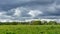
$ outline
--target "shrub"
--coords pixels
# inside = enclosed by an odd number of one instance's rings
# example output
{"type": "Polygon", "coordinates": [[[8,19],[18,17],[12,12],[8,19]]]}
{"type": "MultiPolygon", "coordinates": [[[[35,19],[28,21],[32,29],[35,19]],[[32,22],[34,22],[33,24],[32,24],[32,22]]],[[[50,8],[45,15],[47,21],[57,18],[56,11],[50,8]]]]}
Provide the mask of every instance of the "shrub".
{"type": "Polygon", "coordinates": [[[50,21],[49,20],[48,25],[57,25],[57,22],[55,21],[50,21]]]}
{"type": "Polygon", "coordinates": [[[34,25],[42,25],[41,21],[32,21],[31,24],[34,25]]]}

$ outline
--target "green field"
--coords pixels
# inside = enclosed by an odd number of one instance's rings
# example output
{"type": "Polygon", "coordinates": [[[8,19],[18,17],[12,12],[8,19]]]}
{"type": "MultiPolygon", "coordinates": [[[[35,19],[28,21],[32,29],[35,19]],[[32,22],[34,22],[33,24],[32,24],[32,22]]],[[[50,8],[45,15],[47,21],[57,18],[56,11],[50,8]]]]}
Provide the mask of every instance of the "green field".
{"type": "Polygon", "coordinates": [[[0,34],[60,34],[60,25],[0,25],[0,34]]]}

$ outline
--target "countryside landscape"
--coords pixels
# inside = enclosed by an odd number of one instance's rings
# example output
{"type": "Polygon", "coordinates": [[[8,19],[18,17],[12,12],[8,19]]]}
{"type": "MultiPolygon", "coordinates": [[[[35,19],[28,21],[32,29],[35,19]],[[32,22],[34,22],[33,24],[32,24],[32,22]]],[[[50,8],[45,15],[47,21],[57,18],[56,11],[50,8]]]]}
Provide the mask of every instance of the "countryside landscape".
{"type": "Polygon", "coordinates": [[[0,34],[60,34],[60,0],[0,0],[0,34]]]}
{"type": "Polygon", "coordinates": [[[43,22],[39,20],[35,21],[27,22],[2,22],[4,23],[0,22],[0,34],[60,34],[60,23],[58,23],[55,21],[48,21],[50,22],[45,21],[43,22]]]}

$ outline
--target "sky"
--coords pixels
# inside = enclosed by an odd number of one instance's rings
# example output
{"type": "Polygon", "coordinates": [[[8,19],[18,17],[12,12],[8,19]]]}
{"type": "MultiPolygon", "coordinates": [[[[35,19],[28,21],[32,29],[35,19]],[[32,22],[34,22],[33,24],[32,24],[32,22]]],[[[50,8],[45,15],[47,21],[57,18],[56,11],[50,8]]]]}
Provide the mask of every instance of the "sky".
{"type": "Polygon", "coordinates": [[[2,20],[6,21],[10,20],[11,21],[15,20],[18,21],[22,21],[32,19],[60,19],[60,0],[0,0],[0,21],[4,21],[2,20]]]}

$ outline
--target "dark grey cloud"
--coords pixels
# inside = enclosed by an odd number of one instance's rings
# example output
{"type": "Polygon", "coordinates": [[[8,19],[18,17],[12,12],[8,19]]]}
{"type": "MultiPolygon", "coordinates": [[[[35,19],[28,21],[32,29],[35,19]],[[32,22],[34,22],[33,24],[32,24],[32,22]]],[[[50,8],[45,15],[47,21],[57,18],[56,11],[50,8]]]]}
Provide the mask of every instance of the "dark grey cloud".
{"type": "Polygon", "coordinates": [[[38,18],[44,19],[42,18],[46,19],[44,18],[49,19],[60,19],[60,0],[0,0],[0,8],[1,16],[0,14],[1,17],[0,18],[3,19],[17,20],[21,20],[30,19],[40,19],[38,18]],[[3,13],[4,12],[6,13],[3,13]]]}
{"type": "Polygon", "coordinates": [[[9,10],[13,8],[24,6],[24,7],[27,6],[40,5],[46,5],[50,4],[54,2],[54,0],[0,0],[0,8],[3,10],[9,10]]]}

